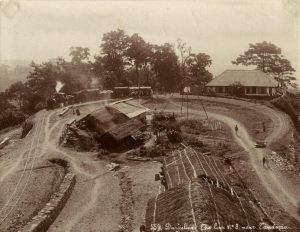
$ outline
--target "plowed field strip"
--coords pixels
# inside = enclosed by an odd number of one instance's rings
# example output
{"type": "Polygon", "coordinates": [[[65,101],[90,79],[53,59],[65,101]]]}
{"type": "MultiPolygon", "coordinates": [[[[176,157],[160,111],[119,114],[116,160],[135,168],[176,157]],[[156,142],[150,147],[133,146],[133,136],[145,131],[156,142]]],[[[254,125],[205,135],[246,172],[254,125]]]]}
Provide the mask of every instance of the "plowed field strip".
{"type": "Polygon", "coordinates": [[[166,179],[168,187],[171,188],[173,187],[172,179],[171,179],[167,165],[166,158],[164,158],[165,169],[166,175],[166,179]]]}

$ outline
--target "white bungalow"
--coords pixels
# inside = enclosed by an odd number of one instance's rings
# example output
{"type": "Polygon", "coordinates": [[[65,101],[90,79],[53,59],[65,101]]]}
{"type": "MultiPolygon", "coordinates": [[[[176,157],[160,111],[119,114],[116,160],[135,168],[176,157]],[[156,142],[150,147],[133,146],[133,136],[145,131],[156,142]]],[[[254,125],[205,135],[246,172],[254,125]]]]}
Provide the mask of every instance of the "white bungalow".
{"type": "Polygon", "coordinates": [[[245,96],[254,97],[271,97],[275,95],[277,91],[278,87],[278,82],[271,76],[259,70],[226,70],[207,84],[205,88],[213,90],[216,94],[221,95],[232,95],[232,85],[236,84],[240,84],[243,92],[245,96]]]}

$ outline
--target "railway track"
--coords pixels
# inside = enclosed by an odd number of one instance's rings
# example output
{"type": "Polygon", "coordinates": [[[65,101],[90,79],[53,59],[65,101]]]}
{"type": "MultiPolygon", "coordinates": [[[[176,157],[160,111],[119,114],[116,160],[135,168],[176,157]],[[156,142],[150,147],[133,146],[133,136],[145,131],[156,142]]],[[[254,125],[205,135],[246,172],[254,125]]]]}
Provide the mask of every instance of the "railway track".
{"type": "Polygon", "coordinates": [[[38,121],[35,128],[33,128],[34,131],[31,140],[29,140],[25,143],[24,147],[28,147],[28,149],[23,152],[20,156],[22,157],[22,162],[20,162],[19,166],[22,165],[22,170],[19,178],[16,185],[11,193],[9,197],[1,208],[0,211],[0,225],[6,220],[17,206],[22,198],[27,187],[29,181],[32,175],[32,171],[38,155],[39,147],[43,130],[43,127],[46,115],[46,111],[43,112],[38,121]]]}

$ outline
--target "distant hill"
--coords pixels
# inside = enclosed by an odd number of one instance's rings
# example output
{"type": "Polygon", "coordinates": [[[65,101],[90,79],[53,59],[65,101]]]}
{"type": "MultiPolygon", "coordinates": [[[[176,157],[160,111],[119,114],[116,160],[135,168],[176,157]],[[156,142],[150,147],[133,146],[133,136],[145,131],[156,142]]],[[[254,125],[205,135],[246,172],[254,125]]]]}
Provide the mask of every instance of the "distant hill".
{"type": "Polygon", "coordinates": [[[14,68],[16,66],[29,66],[31,62],[32,61],[17,59],[12,59],[8,60],[8,59],[5,60],[6,59],[0,61],[0,65],[6,65],[10,67],[10,68],[14,68]]]}
{"type": "Polygon", "coordinates": [[[30,62],[23,61],[19,60],[14,60],[12,61],[3,61],[0,65],[0,92],[4,91],[6,89],[12,84],[18,81],[25,81],[27,76],[31,69],[29,65],[30,62]]]}

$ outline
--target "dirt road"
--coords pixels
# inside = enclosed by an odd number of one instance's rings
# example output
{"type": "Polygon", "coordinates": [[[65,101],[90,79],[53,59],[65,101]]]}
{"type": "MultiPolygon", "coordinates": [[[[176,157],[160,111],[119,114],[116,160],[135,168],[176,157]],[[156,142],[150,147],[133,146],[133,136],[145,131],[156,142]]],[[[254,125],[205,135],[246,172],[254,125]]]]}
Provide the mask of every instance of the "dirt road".
{"type": "MultiPolygon", "coordinates": [[[[65,116],[61,118],[58,117],[58,112],[54,111],[45,125],[46,129],[45,136],[47,142],[43,144],[44,158],[61,157],[69,161],[73,171],[76,174],[77,182],[69,200],[64,208],[56,220],[49,229],[49,231],[61,231],[65,232],[70,231],[98,231],[100,227],[104,231],[117,231],[119,223],[121,219],[121,214],[119,208],[119,199],[121,195],[119,187],[118,177],[112,172],[107,172],[105,167],[106,163],[98,160],[92,152],[83,154],[79,152],[68,150],[58,146],[58,140],[66,123],[71,120],[78,117],[69,113],[65,116]],[[115,201],[115,205],[110,203],[115,201]]],[[[85,111],[82,107],[88,107],[87,111],[104,106],[106,101],[76,105],[81,107],[82,115],[85,111]]]]}
{"type": "MultiPolygon", "coordinates": [[[[285,179],[285,177],[269,169],[265,169],[262,164],[262,157],[270,150],[264,149],[255,148],[255,144],[253,140],[243,125],[239,121],[224,115],[211,112],[208,112],[209,117],[212,117],[225,123],[231,128],[235,139],[249,154],[249,160],[256,174],[265,188],[273,197],[288,213],[299,221],[300,221],[300,217],[298,214],[299,199],[300,193],[300,188],[295,188],[295,186],[285,179]],[[236,124],[239,128],[237,134],[235,133],[234,128],[236,124]]],[[[270,116],[275,125],[271,134],[267,139],[269,143],[273,142],[285,135],[286,131],[289,130],[289,123],[285,120],[285,116],[265,106],[260,105],[261,110],[270,116]]],[[[189,113],[192,114],[204,115],[203,110],[189,109],[189,113]]],[[[177,107],[177,112],[179,112],[181,106],[173,101],[170,101],[173,105],[177,107]]],[[[251,103],[246,103],[242,102],[241,104],[253,104],[251,103]]]]}
{"type": "Polygon", "coordinates": [[[16,139],[12,144],[7,147],[7,151],[1,158],[0,163],[6,165],[1,167],[0,180],[2,186],[0,190],[1,199],[0,210],[0,231],[14,231],[24,223],[35,211],[41,207],[44,202],[48,199],[49,193],[51,194],[60,182],[60,178],[56,176],[60,176],[60,171],[53,166],[47,165],[41,169],[36,169],[36,167],[46,165],[40,158],[42,150],[42,145],[45,141],[45,128],[43,127],[49,114],[44,110],[35,115],[35,124],[28,136],[22,140],[16,139]],[[42,173],[48,173],[47,177],[41,178],[42,173]],[[36,192],[40,187],[41,191],[36,192]]]}
{"type": "MultiPolygon", "coordinates": [[[[59,138],[66,123],[73,119],[83,117],[75,115],[70,111],[60,117],[61,109],[47,111],[43,110],[34,116],[34,127],[24,139],[19,139],[5,147],[0,156],[0,182],[3,186],[0,190],[0,231],[15,231],[30,219],[34,213],[42,208],[58,185],[61,174],[52,172],[47,169],[39,169],[35,176],[31,175],[33,168],[51,158],[63,158],[69,162],[72,170],[76,176],[76,184],[73,191],[64,208],[49,229],[49,231],[62,232],[97,231],[110,232],[119,231],[124,215],[121,209],[126,210],[123,200],[126,191],[120,187],[120,176],[118,172],[108,171],[106,167],[110,160],[98,160],[96,152],[79,152],[59,146],[59,138]],[[56,185],[48,182],[56,180],[56,185]],[[46,200],[38,202],[41,198],[46,200]]],[[[153,175],[160,170],[160,163],[136,164],[132,166],[125,166],[121,170],[133,184],[131,189],[133,193],[131,197],[134,203],[131,207],[133,211],[132,213],[131,226],[134,231],[138,231],[139,226],[144,223],[144,218],[148,199],[155,195],[158,183],[154,181],[153,175]],[[139,172],[144,174],[136,176],[139,172]]],[[[105,106],[110,100],[83,103],[74,106],[80,110],[82,116],[94,110],[105,106]]]]}
{"type": "MultiPolygon", "coordinates": [[[[71,203],[67,205],[66,213],[62,215],[63,221],[69,221],[69,223],[55,223],[53,231],[84,231],[84,228],[93,228],[92,231],[97,231],[101,223],[108,226],[101,226],[106,231],[114,231],[118,228],[118,224],[120,220],[118,204],[113,205],[109,205],[103,201],[104,195],[107,195],[115,199],[113,201],[118,202],[118,180],[113,174],[105,175],[105,164],[96,162],[92,153],[85,156],[76,152],[72,153],[58,147],[58,141],[65,123],[76,116],[69,112],[67,117],[58,117],[59,109],[56,110],[48,111],[43,110],[34,116],[34,126],[31,132],[23,140],[18,140],[4,149],[5,154],[0,157],[0,183],[4,186],[1,188],[0,205],[0,231],[14,231],[15,223],[18,222],[17,226],[21,226],[21,221],[27,220],[33,212],[40,209],[45,202],[42,201],[36,204],[39,199],[46,199],[51,193],[46,185],[52,180],[52,176],[48,169],[39,170],[36,174],[33,170],[38,165],[45,160],[56,157],[64,157],[69,161],[73,170],[77,176],[78,183],[75,188],[71,203]],[[100,209],[93,212],[98,208],[102,208],[116,217],[102,217],[100,209]],[[104,221],[95,220],[91,223],[88,218],[102,218],[104,221]],[[111,183],[109,187],[103,186],[106,183],[111,183]],[[33,197],[37,199],[34,201],[28,200],[33,197]],[[44,185],[38,182],[44,180],[44,185]]],[[[100,101],[91,103],[79,104],[82,112],[89,111],[105,105],[107,101],[100,101]]],[[[49,184],[49,188],[56,188],[56,185],[49,184]]]]}

